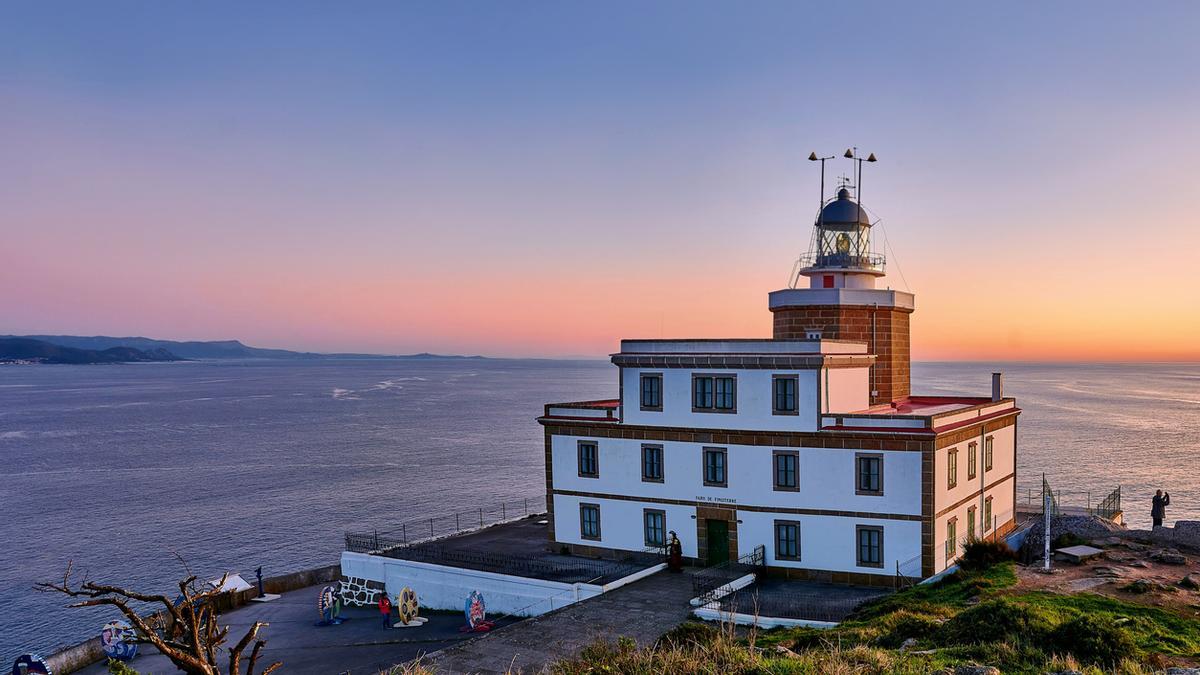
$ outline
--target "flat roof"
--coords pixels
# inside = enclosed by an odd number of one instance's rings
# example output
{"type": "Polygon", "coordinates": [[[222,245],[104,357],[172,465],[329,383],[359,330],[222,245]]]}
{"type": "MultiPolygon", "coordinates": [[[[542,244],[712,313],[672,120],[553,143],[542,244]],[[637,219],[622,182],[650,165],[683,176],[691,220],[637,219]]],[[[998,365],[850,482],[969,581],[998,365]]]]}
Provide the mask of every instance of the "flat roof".
{"type": "Polygon", "coordinates": [[[762,339],[731,338],[727,339],[627,339],[621,341],[621,354],[798,354],[809,355],[832,354],[867,354],[866,342],[844,340],[762,339]]]}
{"type": "Polygon", "coordinates": [[[954,397],[932,396],[909,396],[887,404],[880,404],[861,410],[850,412],[844,414],[857,416],[866,415],[906,415],[928,417],[965,410],[993,402],[990,397],[954,397]]]}

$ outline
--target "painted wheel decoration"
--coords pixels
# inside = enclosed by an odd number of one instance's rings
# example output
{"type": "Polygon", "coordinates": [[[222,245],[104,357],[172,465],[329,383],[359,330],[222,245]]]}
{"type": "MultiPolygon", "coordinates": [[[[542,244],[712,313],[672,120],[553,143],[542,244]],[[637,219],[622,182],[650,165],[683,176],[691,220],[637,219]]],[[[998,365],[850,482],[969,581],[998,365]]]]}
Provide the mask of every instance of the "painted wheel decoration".
{"type": "Polygon", "coordinates": [[[483,595],[474,589],[466,600],[465,607],[465,613],[468,626],[472,629],[475,629],[482,626],[486,620],[486,607],[483,595]]]}
{"type": "Polygon", "coordinates": [[[138,645],[136,641],[136,634],[130,624],[123,620],[115,620],[104,625],[101,632],[101,646],[106,656],[127,662],[136,656],[138,649],[138,645]]]}
{"type": "Polygon", "coordinates": [[[338,617],[340,613],[340,598],[336,588],[332,586],[326,586],[319,592],[317,607],[322,620],[325,624],[341,622],[338,617]]]}
{"type": "Polygon", "coordinates": [[[17,658],[14,662],[12,671],[12,675],[52,675],[52,671],[41,657],[35,654],[26,654],[17,658]]]}
{"type": "Polygon", "coordinates": [[[416,593],[409,587],[404,587],[401,591],[398,599],[397,606],[400,620],[404,625],[408,625],[418,618],[419,610],[419,605],[416,593]]]}

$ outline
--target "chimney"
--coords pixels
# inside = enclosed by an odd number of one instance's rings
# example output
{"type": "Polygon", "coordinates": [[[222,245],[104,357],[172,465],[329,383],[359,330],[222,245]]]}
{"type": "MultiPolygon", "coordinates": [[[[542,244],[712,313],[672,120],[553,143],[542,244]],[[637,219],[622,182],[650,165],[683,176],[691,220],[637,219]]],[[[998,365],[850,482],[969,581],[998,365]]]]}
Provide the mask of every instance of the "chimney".
{"type": "Polygon", "coordinates": [[[999,372],[994,372],[992,375],[992,391],[991,398],[993,402],[1003,399],[1003,375],[999,372]]]}

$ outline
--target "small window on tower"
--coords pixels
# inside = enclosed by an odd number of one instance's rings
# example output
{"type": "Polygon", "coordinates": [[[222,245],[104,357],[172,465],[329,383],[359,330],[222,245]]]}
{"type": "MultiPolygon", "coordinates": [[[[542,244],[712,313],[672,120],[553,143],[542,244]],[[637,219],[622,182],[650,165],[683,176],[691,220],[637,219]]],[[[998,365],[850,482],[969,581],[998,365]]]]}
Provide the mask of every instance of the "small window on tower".
{"type": "Polygon", "coordinates": [[[823,275],[823,288],[834,288],[834,275],[823,275]]]}

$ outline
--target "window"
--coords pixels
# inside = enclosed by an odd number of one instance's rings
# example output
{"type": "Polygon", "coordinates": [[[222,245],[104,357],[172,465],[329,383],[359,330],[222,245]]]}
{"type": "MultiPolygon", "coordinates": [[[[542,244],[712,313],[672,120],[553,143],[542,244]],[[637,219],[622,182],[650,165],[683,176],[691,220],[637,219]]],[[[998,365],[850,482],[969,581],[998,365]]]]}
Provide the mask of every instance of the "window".
{"type": "Polygon", "coordinates": [[[578,475],[581,477],[594,478],[598,478],[598,447],[596,442],[588,441],[578,441],[578,475]]]}
{"type": "Polygon", "coordinates": [[[693,412],[736,412],[736,376],[693,375],[693,412]]]}
{"type": "Polygon", "coordinates": [[[834,279],[833,275],[823,275],[822,280],[823,288],[834,288],[834,279]]]}
{"type": "Polygon", "coordinates": [[[798,491],[798,467],[799,451],[781,451],[777,450],[773,452],[774,468],[774,475],[773,482],[775,490],[792,491],[798,491]]]}
{"type": "Polygon", "coordinates": [[[968,542],[974,541],[976,537],[976,524],[977,508],[974,506],[970,506],[967,511],[967,517],[968,521],[967,526],[967,534],[966,538],[968,542]]]}
{"type": "Polygon", "coordinates": [[[665,512],[661,510],[651,509],[645,509],[643,517],[644,525],[644,540],[646,546],[660,547],[666,544],[665,536],[666,531],[665,520],[665,512]]]}
{"type": "Polygon", "coordinates": [[[774,375],[773,380],[773,414],[780,415],[798,415],[797,391],[798,387],[798,376],[792,375],[774,375]]]}
{"type": "Polygon", "coordinates": [[[645,482],[663,482],[664,478],[663,467],[663,447],[659,445],[642,445],[642,480],[645,482]]]}
{"type": "Polygon", "coordinates": [[[989,496],[985,499],[983,517],[982,531],[986,532],[991,530],[993,525],[992,506],[992,497],[989,496]]]}
{"type": "Polygon", "coordinates": [[[727,451],[723,448],[705,448],[703,452],[703,468],[704,486],[727,487],[727,451]]]}
{"type": "Polygon", "coordinates": [[[644,411],[662,411],[662,374],[642,374],[640,377],[640,409],[644,411]]]}
{"type": "Polygon", "coordinates": [[[958,482],[957,467],[957,457],[958,451],[956,447],[948,452],[948,461],[947,465],[948,469],[948,489],[952,489],[956,487],[958,482]]]}
{"type": "Polygon", "coordinates": [[[883,454],[856,453],[855,457],[856,465],[856,494],[863,495],[883,495],[883,454]]]}
{"type": "Polygon", "coordinates": [[[857,565],[864,567],[883,567],[883,528],[876,526],[861,526],[856,526],[857,548],[857,565]]]}
{"type": "Polygon", "coordinates": [[[946,561],[948,564],[957,554],[957,517],[950,519],[947,523],[947,537],[945,545],[946,561]]]}
{"type": "Polygon", "coordinates": [[[993,437],[989,436],[985,438],[984,462],[985,466],[985,471],[991,471],[993,468],[993,437]]]}
{"type": "Polygon", "coordinates": [[[591,540],[599,540],[601,537],[600,520],[600,508],[598,504],[580,504],[581,538],[591,540]]]}
{"type": "Polygon", "coordinates": [[[800,523],[796,521],[789,521],[775,520],[775,559],[780,560],[800,560],[800,523]]]}
{"type": "Polygon", "coordinates": [[[968,479],[974,479],[977,474],[977,462],[978,446],[976,442],[971,442],[968,447],[968,464],[967,469],[968,475],[968,479]]]}

